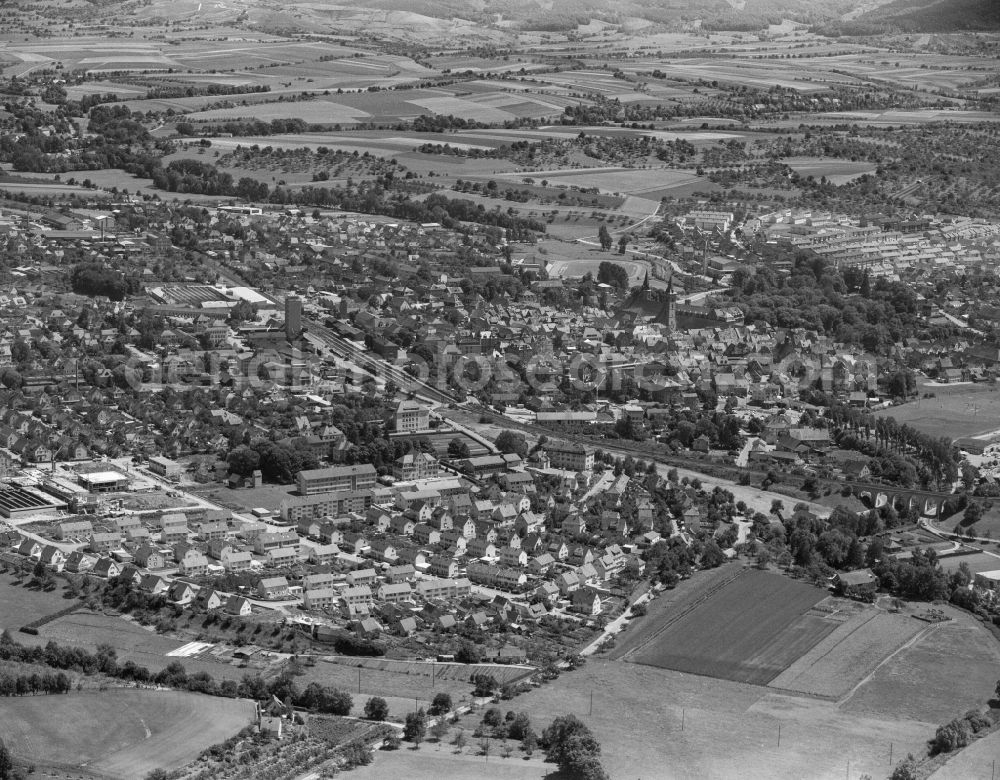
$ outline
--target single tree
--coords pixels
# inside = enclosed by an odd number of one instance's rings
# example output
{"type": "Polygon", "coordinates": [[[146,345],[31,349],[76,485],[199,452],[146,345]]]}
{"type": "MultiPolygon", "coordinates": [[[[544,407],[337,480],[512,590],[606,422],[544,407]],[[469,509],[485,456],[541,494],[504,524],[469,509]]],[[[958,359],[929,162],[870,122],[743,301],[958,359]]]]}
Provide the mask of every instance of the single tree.
{"type": "Polygon", "coordinates": [[[613,240],[608,230],[606,225],[602,224],[600,227],[598,236],[601,247],[603,251],[608,251],[613,244],[613,240]]]}
{"type": "Polygon", "coordinates": [[[430,731],[433,737],[439,742],[441,742],[450,730],[450,725],[444,717],[441,717],[436,720],[430,731]]]}
{"type": "Polygon", "coordinates": [[[419,747],[420,742],[425,738],[427,730],[426,715],[425,711],[421,708],[415,712],[408,713],[405,720],[404,729],[404,739],[413,742],[415,746],[419,747]]]}
{"type": "Polygon", "coordinates": [[[449,694],[445,692],[436,694],[428,711],[430,715],[444,715],[453,709],[452,699],[449,694]]]}
{"type": "Polygon", "coordinates": [[[375,696],[368,699],[364,707],[364,717],[369,720],[378,721],[382,721],[386,720],[389,714],[389,706],[384,698],[375,696]]]}

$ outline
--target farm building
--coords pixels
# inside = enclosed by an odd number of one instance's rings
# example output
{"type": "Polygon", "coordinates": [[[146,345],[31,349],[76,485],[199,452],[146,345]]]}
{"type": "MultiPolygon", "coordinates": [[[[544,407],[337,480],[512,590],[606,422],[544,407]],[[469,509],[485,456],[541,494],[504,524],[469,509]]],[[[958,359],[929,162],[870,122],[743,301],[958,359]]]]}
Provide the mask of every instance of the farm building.
{"type": "Polygon", "coordinates": [[[867,600],[873,599],[878,587],[878,579],[871,570],[866,568],[851,572],[846,572],[838,574],[835,581],[835,586],[838,591],[849,597],[867,600]]]}

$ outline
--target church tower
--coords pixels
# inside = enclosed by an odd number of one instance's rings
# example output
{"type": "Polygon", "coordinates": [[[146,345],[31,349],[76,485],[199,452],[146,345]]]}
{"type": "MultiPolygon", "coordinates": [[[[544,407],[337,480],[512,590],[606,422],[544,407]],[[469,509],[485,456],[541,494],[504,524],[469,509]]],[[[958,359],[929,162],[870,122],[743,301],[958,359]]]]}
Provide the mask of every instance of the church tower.
{"type": "Polygon", "coordinates": [[[673,287],[672,276],[671,275],[666,292],[666,312],[665,323],[669,331],[673,333],[677,331],[676,310],[677,297],[673,287]]]}

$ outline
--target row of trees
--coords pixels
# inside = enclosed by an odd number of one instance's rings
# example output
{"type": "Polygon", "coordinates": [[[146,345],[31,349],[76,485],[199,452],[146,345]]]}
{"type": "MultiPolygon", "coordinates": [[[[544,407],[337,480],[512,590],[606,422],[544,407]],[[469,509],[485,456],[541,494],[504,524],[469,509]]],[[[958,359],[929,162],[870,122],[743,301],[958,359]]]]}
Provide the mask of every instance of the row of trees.
{"type": "MultiPolygon", "coordinates": [[[[351,696],[345,692],[312,683],[300,689],[291,673],[285,673],[267,682],[259,675],[244,675],[241,680],[216,680],[206,672],[188,673],[180,662],[175,661],[156,673],[129,660],[119,663],[115,649],[107,645],[99,645],[93,653],[81,648],[60,646],[52,640],[44,646],[28,647],[17,643],[6,630],[0,637],[0,660],[39,665],[91,675],[101,674],[122,680],[144,684],[155,684],[176,689],[232,698],[248,698],[256,700],[278,699],[287,705],[325,714],[349,715],[353,704],[351,696]]],[[[37,692],[62,693],[69,690],[69,677],[61,672],[54,675],[28,675],[26,682],[21,682],[21,676],[0,675],[0,691],[6,690],[5,678],[11,681],[13,692],[2,695],[24,695],[37,692]]]]}
{"type": "Polygon", "coordinates": [[[68,693],[72,688],[72,682],[69,676],[62,672],[41,674],[37,673],[16,675],[7,673],[0,673],[0,696],[9,697],[41,694],[61,694],[68,693]]]}

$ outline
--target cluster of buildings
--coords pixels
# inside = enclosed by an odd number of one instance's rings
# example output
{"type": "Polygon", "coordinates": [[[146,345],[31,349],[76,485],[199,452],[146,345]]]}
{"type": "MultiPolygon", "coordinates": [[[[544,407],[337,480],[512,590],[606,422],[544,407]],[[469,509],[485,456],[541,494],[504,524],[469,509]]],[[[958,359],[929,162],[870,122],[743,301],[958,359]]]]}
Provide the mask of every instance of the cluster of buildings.
{"type": "Polygon", "coordinates": [[[898,278],[910,272],[942,272],[981,266],[985,263],[995,266],[1000,262],[1000,224],[964,217],[915,217],[911,219],[888,218],[875,214],[855,218],[846,215],[789,209],[762,216],[753,222],[753,228],[764,233],[767,239],[797,250],[807,250],[841,268],[855,267],[866,269],[871,275],[898,278]]]}

